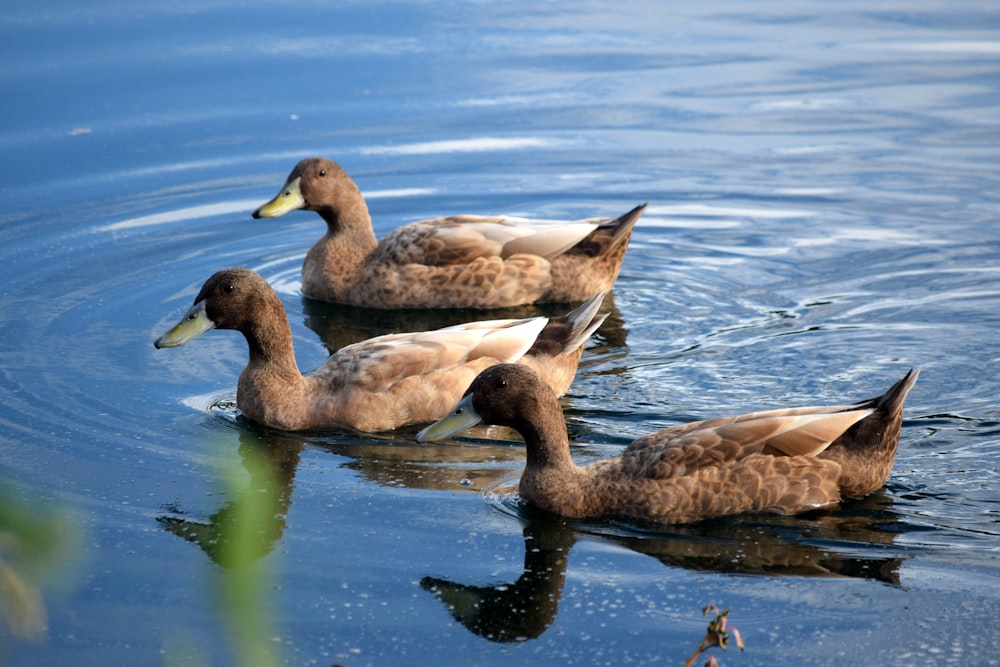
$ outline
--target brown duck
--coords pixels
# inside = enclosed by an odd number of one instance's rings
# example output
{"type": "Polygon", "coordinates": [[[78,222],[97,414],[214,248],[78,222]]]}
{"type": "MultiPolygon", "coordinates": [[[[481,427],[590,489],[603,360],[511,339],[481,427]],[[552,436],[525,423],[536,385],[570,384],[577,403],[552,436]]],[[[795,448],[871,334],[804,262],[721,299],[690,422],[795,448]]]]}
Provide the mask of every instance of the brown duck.
{"type": "Polygon", "coordinates": [[[585,342],[606,317],[597,313],[604,295],[599,294],[563,317],[478,321],[431,331],[383,335],[349,345],[332,354],[313,372],[303,376],[296,363],[289,321],[279,297],[263,278],[249,269],[226,269],[210,277],[181,321],[155,341],[156,348],[181,346],[211,328],[240,330],[249,345],[249,363],[238,378],[237,407],[250,419],[284,431],[344,427],[362,431],[383,431],[407,424],[433,421],[445,415],[478,372],[501,361],[531,365],[554,394],[564,394],[572,381],[585,342]]]}
{"type": "Polygon", "coordinates": [[[302,292],[313,299],[377,308],[499,308],[531,303],[583,301],[614,286],[635,224],[647,205],[640,205],[617,219],[597,218],[566,222],[529,220],[507,217],[453,216],[415,222],[398,228],[377,242],[364,196],[349,175],[337,164],[325,158],[308,158],[298,163],[276,197],[253,212],[253,218],[275,218],[297,209],[317,211],[327,224],[327,233],[307,252],[302,271],[302,292]]]}
{"type": "Polygon", "coordinates": [[[680,523],[747,512],[797,513],[827,506],[874,491],[885,483],[894,459],[900,431],[904,399],[918,377],[914,369],[881,396],[845,406],[789,408],[700,421],[665,429],[634,440],[620,455],[579,468],[571,459],[566,425],[555,396],[531,369],[505,364],[486,369],[474,381],[450,415],[418,433],[418,441],[442,439],[480,422],[514,427],[525,440],[528,460],[519,484],[519,496],[539,508],[574,519],[620,518],[661,523],[680,523]]]}

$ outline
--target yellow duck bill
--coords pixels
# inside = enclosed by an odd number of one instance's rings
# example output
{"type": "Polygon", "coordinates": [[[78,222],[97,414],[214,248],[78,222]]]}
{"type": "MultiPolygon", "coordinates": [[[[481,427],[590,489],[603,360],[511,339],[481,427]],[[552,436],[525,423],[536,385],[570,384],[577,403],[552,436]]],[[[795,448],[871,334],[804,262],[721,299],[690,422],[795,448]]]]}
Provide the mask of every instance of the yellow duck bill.
{"type": "Polygon", "coordinates": [[[207,331],[215,328],[215,323],[208,317],[204,300],[196,303],[187,311],[178,324],[162,335],[154,342],[154,346],[158,349],[181,346],[192,340],[207,331]]]}
{"type": "Polygon", "coordinates": [[[482,419],[472,406],[472,393],[467,393],[452,410],[448,415],[420,431],[416,436],[417,442],[424,442],[444,439],[481,423],[482,419]]]}
{"type": "Polygon", "coordinates": [[[276,218],[292,211],[302,209],[306,203],[300,188],[300,177],[296,177],[286,183],[279,193],[270,201],[256,209],[252,214],[252,218],[276,218]]]}

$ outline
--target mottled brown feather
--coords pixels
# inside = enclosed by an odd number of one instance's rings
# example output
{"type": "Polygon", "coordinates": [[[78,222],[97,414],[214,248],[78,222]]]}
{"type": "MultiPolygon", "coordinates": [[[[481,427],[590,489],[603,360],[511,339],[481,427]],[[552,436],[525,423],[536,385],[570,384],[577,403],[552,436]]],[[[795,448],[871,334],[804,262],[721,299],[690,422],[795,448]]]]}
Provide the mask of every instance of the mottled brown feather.
{"type": "MultiPolygon", "coordinates": [[[[554,513],[580,519],[624,518],[663,523],[679,523],[746,512],[797,513],[830,505],[871,492],[883,484],[891,468],[900,430],[903,403],[918,374],[914,369],[881,397],[846,406],[775,410],[695,422],[655,432],[634,441],[618,456],[578,468],[571,459],[565,423],[555,396],[538,376],[525,366],[503,364],[489,368],[477,377],[463,398],[462,409],[471,408],[482,422],[513,427],[526,439],[527,463],[519,484],[520,495],[533,504],[554,513]]],[[[430,426],[420,437],[439,426],[430,426]]],[[[447,425],[451,415],[438,423],[447,425]]]]}
{"type": "Polygon", "coordinates": [[[365,199],[349,175],[337,164],[324,158],[308,158],[296,164],[279,196],[253,213],[255,217],[293,189],[301,195],[301,208],[318,212],[327,224],[327,233],[307,252],[302,271],[302,290],[307,296],[326,301],[380,308],[418,307],[439,308],[498,308],[530,303],[584,301],[599,292],[609,291],[617,278],[635,224],[645,209],[643,204],[616,219],[596,218],[566,223],[542,223],[503,217],[455,216],[415,222],[393,230],[380,241],[376,240],[365,199]]]}
{"type": "Polygon", "coordinates": [[[296,363],[289,323],[280,298],[261,276],[247,269],[228,269],[211,276],[195,299],[195,304],[204,303],[205,312],[216,328],[238,330],[244,335],[250,350],[250,360],[238,379],[237,406],[249,418],[272,427],[289,430],[347,427],[362,431],[382,431],[406,424],[432,421],[444,415],[480,371],[499,362],[525,363],[541,373],[553,393],[563,394],[571,383],[584,343],[605,318],[597,314],[604,294],[597,295],[563,317],[481,321],[425,332],[386,335],[349,345],[335,352],[316,371],[303,376],[296,363]],[[532,348],[540,338],[546,342],[536,350],[532,348]]]}

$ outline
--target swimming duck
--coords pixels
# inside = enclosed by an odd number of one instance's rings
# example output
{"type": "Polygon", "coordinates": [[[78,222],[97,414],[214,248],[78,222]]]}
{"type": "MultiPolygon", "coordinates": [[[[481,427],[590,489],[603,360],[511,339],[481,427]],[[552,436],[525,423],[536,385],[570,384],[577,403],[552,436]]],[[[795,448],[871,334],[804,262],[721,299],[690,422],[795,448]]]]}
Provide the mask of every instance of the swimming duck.
{"type": "Polygon", "coordinates": [[[527,462],[519,483],[519,495],[526,501],[549,512],[576,519],[622,519],[663,524],[680,523],[747,512],[773,512],[792,514],[827,506],[874,491],[885,483],[894,460],[900,430],[904,400],[919,374],[913,369],[882,396],[843,406],[780,409],[695,422],[664,429],[635,440],[620,455],[579,468],[571,459],[565,422],[555,396],[529,368],[503,364],[482,371],[449,415],[419,432],[418,441],[442,439],[480,422],[513,427],[526,440],[527,462]]]}
{"type": "Polygon", "coordinates": [[[302,160],[294,168],[277,196],[254,211],[253,218],[275,218],[297,209],[317,211],[327,223],[327,232],[306,254],[302,271],[302,293],[318,300],[377,308],[499,308],[531,303],[584,301],[600,291],[609,291],[616,280],[635,224],[647,205],[642,204],[617,219],[597,218],[560,223],[507,217],[455,216],[415,222],[396,229],[377,242],[367,206],[358,186],[339,165],[327,159],[315,157],[302,160]]]}
{"type": "Polygon", "coordinates": [[[181,346],[211,328],[240,330],[249,345],[249,363],[238,378],[237,407],[250,419],[274,428],[292,431],[342,426],[361,431],[383,431],[407,424],[433,421],[445,414],[480,370],[500,362],[529,363],[555,394],[564,394],[572,381],[585,342],[606,317],[596,314],[604,295],[600,293],[565,316],[554,318],[538,317],[516,320],[478,321],[431,331],[383,335],[349,345],[332,354],[319,368],[304,377],[297,366],[288,319],[280,298],[260,275],[248,269],[233,268],[220,271],[207,280],[182,320],[153,343],[158,348],[181,346]]]}

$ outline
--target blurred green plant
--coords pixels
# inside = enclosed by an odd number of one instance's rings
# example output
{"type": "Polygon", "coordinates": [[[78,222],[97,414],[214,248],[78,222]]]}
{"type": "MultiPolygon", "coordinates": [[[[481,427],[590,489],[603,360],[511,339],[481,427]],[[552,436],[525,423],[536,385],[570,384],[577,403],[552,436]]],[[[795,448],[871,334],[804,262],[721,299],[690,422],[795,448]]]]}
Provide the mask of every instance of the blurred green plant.
{"type": "Polygon", "coordinates": [[[40,639],[47,631],[47,617],[43,594],[44,589],[66,581],[67,573],[74,570],[72,561],[78,558],[80,538],[79,524],[69,509],[46,504],[26,492],[17,493],[9,482],[5,481],[0,486],[0,614],[9,636],[20,641],[40,639]]]}
{"type": "Polygon", "coordinates": [[[271,667],[282,663],[275,638],[275,622],[271,612],[270,592],[273,588],[270,569],[266,559],[246,556],[260,553],[262,541],[269,542],[282,489],[274,480],[274,475],[260,447],[241,447],[242,469],[235,464],[222,471],[228,495],[240,499],[230,506],[232,514],[224,525],[219,545],[218,596],[239,664],[249,667],[271,667]],[[247,471],[250,478],[250,486],[246,481],[247,471]]]}
{"type": "MultiPolygon", "coordinates": [[[[199,547],[210,559],[211,585],[208,589],[227,632],[228,643],[235,657],[234,663],[249,667],[271,667],[282,663],[273,610],[273,559],[268,558],[283,533],[292,484],[301,444],[291,446],[279,439],[275,441],[251,432],[240,434],[239,459],[230,459],[218,465],[216,475],[222,486],[222,496],[229,499],[209,517],[192,517],[173,505],[169,514],[156,518],[164,529],[199,547]]],[[[193,667],[206,664],[204,656],[186,641],[176,637],[166,649],[166,665],[193,667]]]]}

